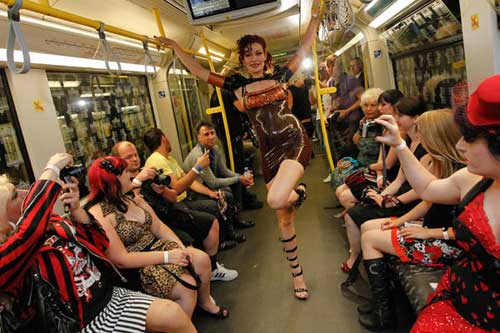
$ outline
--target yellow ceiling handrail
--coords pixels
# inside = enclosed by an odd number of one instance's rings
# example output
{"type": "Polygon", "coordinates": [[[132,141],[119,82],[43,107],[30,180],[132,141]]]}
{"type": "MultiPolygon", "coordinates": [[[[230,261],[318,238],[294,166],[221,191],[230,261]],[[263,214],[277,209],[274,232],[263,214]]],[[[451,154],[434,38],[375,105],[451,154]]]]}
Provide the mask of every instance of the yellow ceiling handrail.
{"type": "MultiPolygon", "coordinates": [[[[77,24],[98,30],[100,25],[100,21],[91,19],[55,8],[48,5],[48,1],[43,0],[41,4],[33,1],[25,0],[23,2],[22,9],[41,14],[51,17],[77,24]]],[[[141,42],[146,41],[151,44],[162,46],[156,39],[129,31],[118,27],[105,24],[105,31],[111,33],[121,36],[137,40],[141,42]]],[[[208,59],[208,56],[189,49],[183,49],[186,53],[200,57],[204,59],[208,59]]],[[[10,7],[15,3],[15,0],[0,0],[0,3],[10,7]]],[[[234,63],[235,61],[225,57],[218,57],[234,63]]]]}

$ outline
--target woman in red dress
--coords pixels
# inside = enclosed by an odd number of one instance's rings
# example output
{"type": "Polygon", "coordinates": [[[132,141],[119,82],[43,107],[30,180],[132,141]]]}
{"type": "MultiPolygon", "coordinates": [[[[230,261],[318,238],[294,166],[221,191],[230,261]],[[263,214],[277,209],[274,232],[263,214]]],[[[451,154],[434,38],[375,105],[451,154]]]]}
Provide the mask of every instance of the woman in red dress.
{"type": "MultiPolygon", "coordinates": [[[[280,68],[276,66],[272,74],[266,73],[270,64],[265,39],[256,35],[245,35],[238,42],[239,61],[248,73],[249,77],[238,74],[226,77],[206,70],[190,56],[173,40],[161,37],[157,39],[164,45],[173,49],[181,61],[195,76],[209,83],[234,92],[234,104],[239,111],[247,113],[257,133],[262,160],[264,180],[268,189],[267,202],[278,216],[280,235],[293,278],[295,297],[303,301],[309,296],[302,269],[298,261],[297,243],[294,223],[295,207],[299,206],[305,198],[305,184],[299,182],[310,159],[312,150],[308,137],[300,121],[291,113],[292,101],[287,89],[287,82],[299,66],[301,60],[310,50],[319,24],[318,13],[314,12],[300,47],[295,55],[286,66],[280,68]]],[[[313,1],[313,11],[318,8],[317,1],[313,1]]]]}
{"type": "Polygon", "coordinates": [[[401,138],[396,123],[391,116],[382,116],[376,121],[387,127],[386,134],[378,140],[395,147],[402,167],[410,183],[423,200],[444,204],[461,204],[457,212],[453,230],[458,244],[464,251],[465,257],[447,270],[434,293],[429,297],[428,304],[420,313],[410,333],[445,332],[477,333],[484,332],[500,332],[500,204],[500,105],[500,74],[484,80],[471,96],[466,108],[457,111],[456,118],[463,136],[457,144],[457,148],[467,160],[467,167],[456,172],[446,179],[438,180],[423,168],[409,151],[401,138]]]}

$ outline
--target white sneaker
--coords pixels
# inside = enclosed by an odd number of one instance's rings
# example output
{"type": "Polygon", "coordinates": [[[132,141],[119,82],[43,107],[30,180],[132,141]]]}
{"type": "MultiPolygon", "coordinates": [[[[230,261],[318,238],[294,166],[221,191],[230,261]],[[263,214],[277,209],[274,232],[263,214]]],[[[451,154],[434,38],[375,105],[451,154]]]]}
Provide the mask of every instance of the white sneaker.
{"type": "Polygon", "coordinates": [[[323,183],[327,183],[331,182],[331,174],[329,174],[324,180],[323,178],[323,183]]]}
{"type": "Polygon", "coordinates": [[[236,270],[232,270],[224,267],[224,265],[217,262],[216,264],[217,268],[211,272],[211,281],[231,281],[237,278],[238,277],[238,273],[236,270]]]}

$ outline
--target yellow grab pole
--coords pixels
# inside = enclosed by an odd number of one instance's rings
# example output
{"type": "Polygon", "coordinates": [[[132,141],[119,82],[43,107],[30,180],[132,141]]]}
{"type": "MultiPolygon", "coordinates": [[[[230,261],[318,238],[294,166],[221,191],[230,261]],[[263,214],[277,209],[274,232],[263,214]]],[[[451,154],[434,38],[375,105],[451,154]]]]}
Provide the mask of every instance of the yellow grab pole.
{"type": "MultiPolygon", "coordinates": [[[[219,109],[222,114],[222,118],[224,127],[229,158],[230,163],[230,167],[233,172],[235,171],[234,160],[232,148],[231,137],[229,131],[226,114],[220,87],[215,87],[219,103],[219,109]]],[[[215,71],[206,39],[203,32],[201,32],[200,35],[202,41],[208,57],[208,61],[210,69],[213,73],[215,71]]],[[[214,108],[212,108],[207,110],[207,115],[210,110],[214,113],[214,108]]]]}
{"type": "Polygon", "coordinates": [[[315,84],[317,100],[317,106],[320,117],[320,121],[323,139],[330,168],[331,171],[333,171],[335,167],[333,161],[331,153],[330,146],[327,133],[325,124],[325,120],[322,102],[322,95],[337,92],[335,87],[324,88],[320,88],[319,79],[318,67],[317,50],[317,43],[315,38],[313,44],[313,52],[315,84]]]}
{"type": "Polygon", "coordinates": [[[157,25],[160,35],[160,36],[164,37],[166,36],[161,19],[158,9],[159,8],[153,8],[153,14],[154,14],[157,25]]]}
{"type": "MultiPolygon", "coordinates": [[[[188,143],[190,150],[193,148],[193,141],[190,128],[189,127],[189,123],[187,118],[187,114],[186,110],[184,106],[184,98],[182,98],[179,102],[179,106],[181,109],[181,114],[182,120],[186,134],[188,139],[188,143]]],[[[165,31],[157,8],[153,8],[153,13],[155,17],[159,32],[162,37],[165,37],[165,31]]],[[[182,85],[181,87],[181,96],[182,94],[182,85]]],[[[174,74],[175,72],[175,67],[174,69],[174,74]]],[[[167,71],[167,75],[168,77],[168,73],[167,71]]]]}

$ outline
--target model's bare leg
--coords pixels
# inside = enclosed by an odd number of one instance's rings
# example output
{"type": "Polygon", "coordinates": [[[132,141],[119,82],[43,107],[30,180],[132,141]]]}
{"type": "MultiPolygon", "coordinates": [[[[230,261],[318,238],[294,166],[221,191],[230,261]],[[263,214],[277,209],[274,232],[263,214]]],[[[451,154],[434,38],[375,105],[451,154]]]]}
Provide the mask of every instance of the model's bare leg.
{"type": "Polygon", "coordinates": [[[268,205],[274,210],[289,208],[296,202],[299,197],[295,191],[295,187],[304,174],[304,167],[298,162],[294,160],[284,160],[280,165],[278,172],[271,182],[267,184],[268,191],[267,200],[268,205]]]}
{"type": "MultiPolygon", "coordinates": [[[[294,221],[295,213],[294,215],[295,204],[300,197],[295,190],[296,184],[304,174],[304,169],[302,165],[296,161],[292,160],[286,160],[281,163],[278,172],[271,182],[267,184],[268,191],[267,200],[270,207],[275,210],[278,217],[279,229],[281,239],[291,270],[293,278],[295,296],[300,299],[308,299],[308,292],[301,267],[298,261],[298,249],[294,221]]],[[[300,190],[306,190],[302,185],[300,190]]]]}
{"type": "Polygon", "coordinates": [[[342,270],[347,271],[351,269],[360,253],[361,249],[361,236],[360,229],[348,214],[344,216],[344,217],[349,244],[350,248],[349,251],[350,255],[348,259],[347,259],[345,263],[347,267],[342,270]]]}
{"type": "Polygon", "coordinates": [[[151,304],[146,315],[146,327],[147,331],[156,332],[185,333],[195,333],[197,331],[190,319],[180,306],[172,301],[165,299],[155,299],[151,304]]]}

